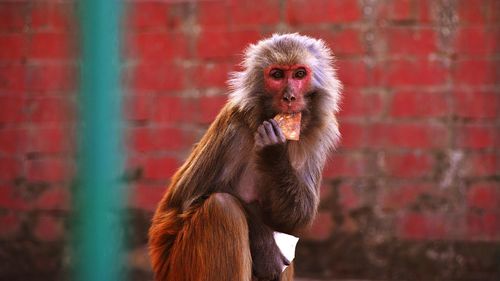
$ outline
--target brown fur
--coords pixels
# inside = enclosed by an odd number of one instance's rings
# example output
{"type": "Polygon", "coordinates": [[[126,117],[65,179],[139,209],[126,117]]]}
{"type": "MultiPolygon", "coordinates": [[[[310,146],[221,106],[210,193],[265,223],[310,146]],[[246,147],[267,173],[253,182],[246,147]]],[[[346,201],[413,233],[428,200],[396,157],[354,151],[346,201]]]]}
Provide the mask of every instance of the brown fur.
{"type": "Polygon", "coordinates": [[[186,223],[177,236],[175,243],[176,247],[172,249],[170,260],[170,267],[177,269],[168,271],[162,280],[183,281],[212,280],[233,281],[235,276],[248,276],[240,281],[250,280],[251,272],[251,260],[249,247],[248,228],[244,211],[239,202],[230,194],[216,193],[206,199],[186,223]],[[195,244],[191,238],[198,238],[195,244]],[[225,255],[216,255],[220,251],[225,255]]]}
{"type": "MultiPolygon", "coordinates": [[[[156,280],[176,280],[180,281],[203,280],[258,280],[257,276],[267,279],[273,279],[284,260],[272,237],[273,230],[297,235],[310,225],[317,211],[321,173],[327,156],[339,137],[335,115],[340,87],[331,64],[331,55],[322,42],[317,40],[295,34],[275,36],[248,48],[243,72],[234,74],[231,82],[233,89],[231,97],[184,164],[176,173],[154,216],[150,232],[150,253],[156,280]],[[273,117],[276,113],[262,92],[262,82],[258,74],[268,63],[280,62],[309,64],[314,70],[313,90],[307,97],[308,106],[303,115],[300,141],[264,147],[261,151],[255,149],[254,134],[263,121],[273,117]]],[[[293,280],[293,267],[281,275],[281,280],[293,280]]]]}

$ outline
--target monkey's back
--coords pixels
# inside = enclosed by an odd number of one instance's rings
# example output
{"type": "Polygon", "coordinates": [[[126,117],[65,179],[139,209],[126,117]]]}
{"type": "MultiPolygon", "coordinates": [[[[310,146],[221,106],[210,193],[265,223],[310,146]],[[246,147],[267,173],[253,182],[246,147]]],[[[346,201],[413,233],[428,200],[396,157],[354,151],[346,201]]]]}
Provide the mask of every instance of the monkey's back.
{"type": "Polygon", "coordinates": [[[246,152],[247,143],[242,143],[244,139],[248,139],[249,130],[242,121],[241,114],[236,107],[228,103],[224,107],[198,143],[194,147],[191,153],[185,162],[174,175],[154,214],[149,232],[149,249],[153,267],[157,275],[166,276],[169,266],[170,253],[177,236],[185,223],[204,200],[211,194],[222,191],[231,191],[231,186],[232,179],[227,179],[224,175],[235,175],[234,171],[228,171],[240,165],[232,160],[241,158],[241,153],[246,152]],[[237,149],[241,152],[238,156],[229,153],[237,149]]]}

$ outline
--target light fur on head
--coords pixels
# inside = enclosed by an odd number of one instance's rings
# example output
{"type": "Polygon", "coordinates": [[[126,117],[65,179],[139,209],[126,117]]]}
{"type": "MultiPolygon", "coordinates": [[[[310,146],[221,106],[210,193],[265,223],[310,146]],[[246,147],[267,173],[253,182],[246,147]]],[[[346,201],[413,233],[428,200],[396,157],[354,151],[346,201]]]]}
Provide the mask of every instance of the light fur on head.
{"type": "Polygon", "coordinates": [[[263,70],[271,64],[278,64],[287,65],[300,63],[308,65],[313,71],[312,83],[315,90],[322,100],[323,108],[331,113],[336,113],[339,109],[339,105],[341,85],[336,76],[336,72],[333,66],[333,56],[331,51],[322,40],[313,38],[295,33],[290,34],[275,34],[271,37],[252,44],[246,49],[242,65],[243,69],[241,72],[233,72],[228,83],[231,89],[230,98],[230,102],[238,106],[243,110],[247,110],[256,104],[255,99],[257,99],[260,93],[251,92],[257,89],[262,89],[263,81],[263,70]]]}

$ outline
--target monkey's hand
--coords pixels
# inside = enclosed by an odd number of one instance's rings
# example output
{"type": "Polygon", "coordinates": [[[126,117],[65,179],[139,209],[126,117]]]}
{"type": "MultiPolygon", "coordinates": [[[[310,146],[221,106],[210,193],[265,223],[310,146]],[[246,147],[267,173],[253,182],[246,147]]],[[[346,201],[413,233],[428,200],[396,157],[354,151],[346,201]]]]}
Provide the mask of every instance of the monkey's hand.
{"type": "Polygon", "coordinates": [[[274,240],[274,231],[262,222],[262,216],[258,204],[254,203],[246,205],[249,233],[250,247],[252,259],[252,269],[255,279],[261,281],[269,281],[280,280],[281,275],[284,267],[290,265],[290,261],[284,256],[274,240]]]}
{"type": "Polygon", "coordinates": [[[255,144],[257,152],[261,152],[269,156],[279,156],[284,152],[286,143],[286,139],[281,129],[275,119],[271,119],[266,121],[265,121],[259,126],[257,131],[255,134],[255,144]]]}

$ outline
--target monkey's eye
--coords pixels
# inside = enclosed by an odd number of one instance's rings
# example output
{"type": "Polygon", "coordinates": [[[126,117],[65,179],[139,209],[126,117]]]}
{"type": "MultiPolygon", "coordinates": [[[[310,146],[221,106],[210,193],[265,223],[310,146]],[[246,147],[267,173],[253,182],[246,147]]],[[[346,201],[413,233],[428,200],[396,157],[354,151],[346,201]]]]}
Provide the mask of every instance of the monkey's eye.
{"type": "Polygon", "coordinates": [[[294,78],[300,79],[304,78],[307,74],[306,70],[303,68],[301,68],[297,70],[294,74],[294,78]]]}
{"type": "Polygon", "coordinates": [[[280,79],[284,78],[284,74],[283,70],[279,69],[272,69],[269,73],[272,78],[276,79],[280,79]]]}

